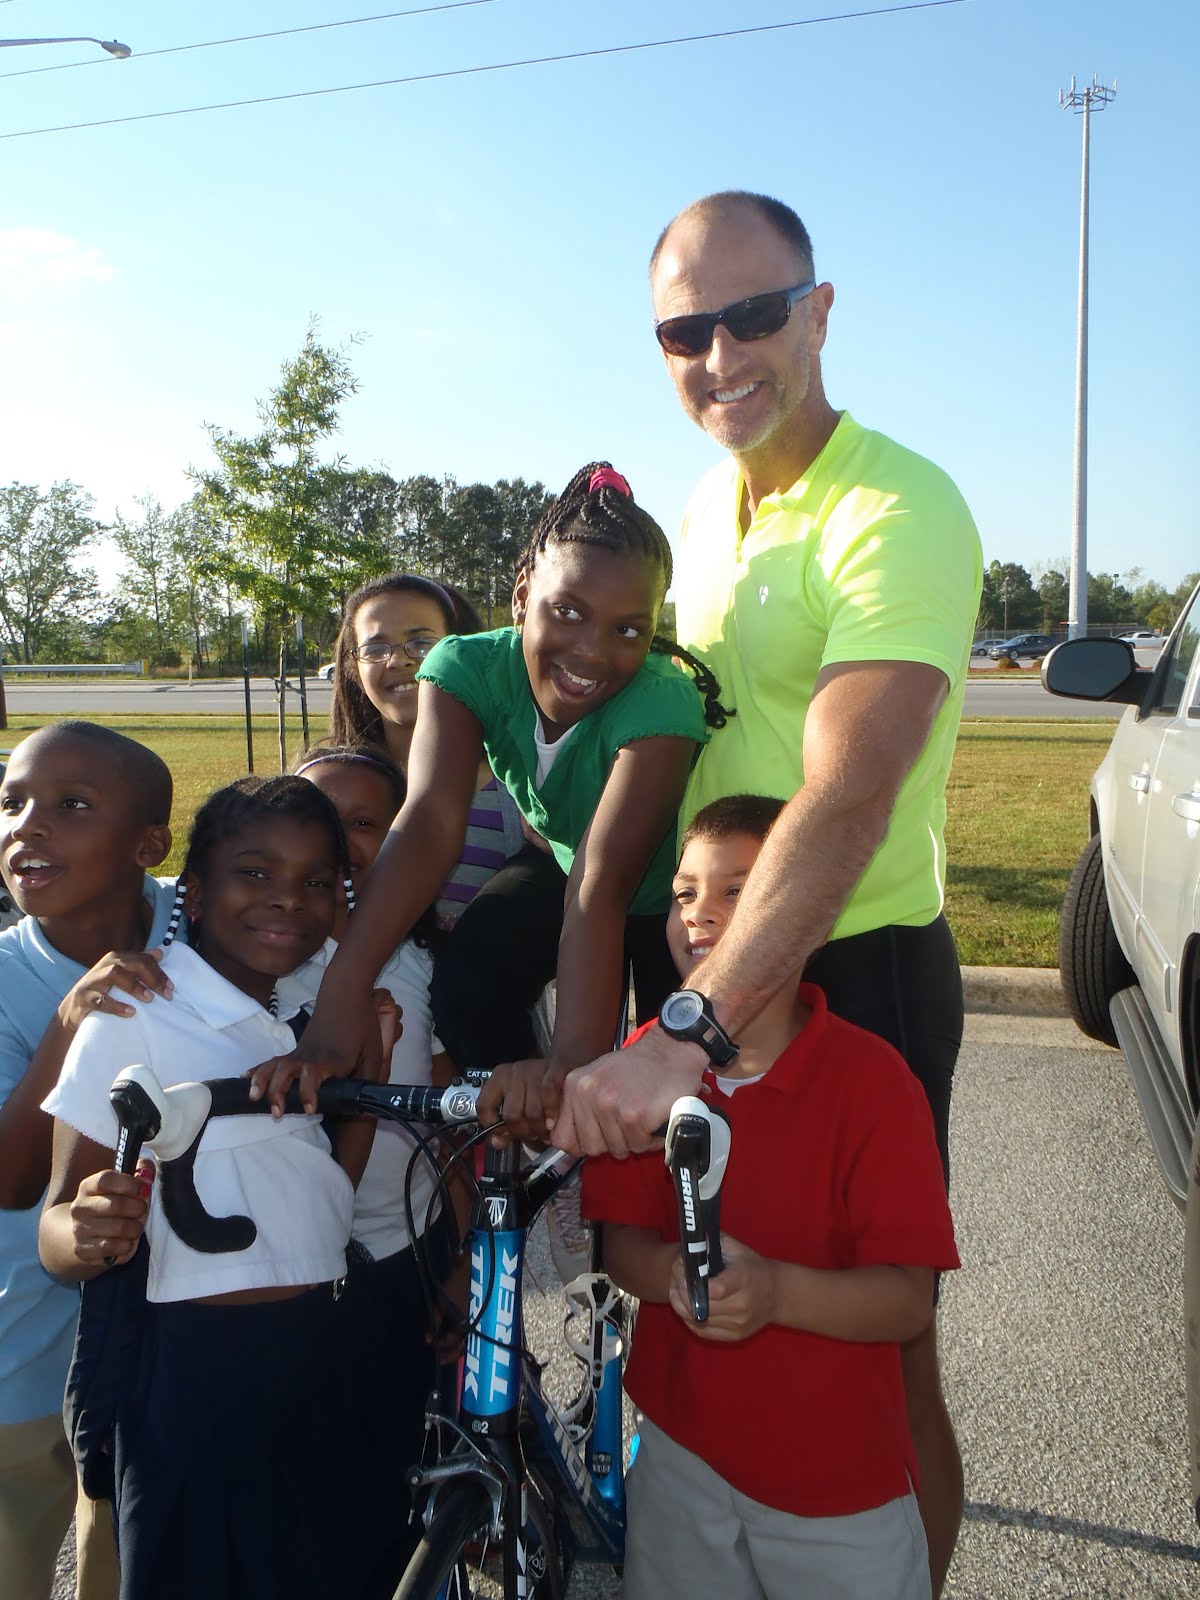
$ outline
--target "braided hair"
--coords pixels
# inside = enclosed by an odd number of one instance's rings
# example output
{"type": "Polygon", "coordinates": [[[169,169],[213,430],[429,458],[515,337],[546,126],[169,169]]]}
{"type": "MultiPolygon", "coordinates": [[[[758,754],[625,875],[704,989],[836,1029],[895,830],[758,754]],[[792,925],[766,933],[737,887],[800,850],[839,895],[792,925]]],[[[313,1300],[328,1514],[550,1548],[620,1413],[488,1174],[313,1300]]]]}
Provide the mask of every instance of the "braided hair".
{"type": "Polygon", "coordinates": [[[483,630],[483,622],[471,601],[455,587],[418,574],[392,573],[366,581],[349,595],[344,605],[342,622],[334,649],[333,689],[330,711],[330,739],[339,746],[368,745],[383,747],[386,741],[381,715],[364,693],[353,652],[356,647],[355,620],[358,610],[369,601],[385,594],[411,593],[432,600],[441,611],[448,634],[472,635],[483,630]]]}
{"type": "MultiPolygon", "coordinates": [[[[309,775],[309,782],[316,782],[311,776],[312,769],[324,764],[342,767],[359,766],[373,771],[390,787],[394,814],[399,812],[407,796],[406,778],[400,768],[382,748],[367,744],[338,745],[326,744],[306,750],[297,757],[292,769],[295,775],[309,775]]],[[[436,903],[424,909],[410,929],[408,936],[419,948],[432,948],[438,941],[439,931],[436,919],[436,903]]]]}
{"type": "MultiPolygon", "coordinates": [[[[290,774],[274,777],[244,776],[214,792],[196,812],[163,946],[167,946],[176,939],[186,897],[188,878],[202,878],[213,849],[249,825],[265,819],[283,818],[303,823],[314,823],[327,829],[351,906],[353,902],[348,852],[340,819],[331,801],[316,786],[290,774]]],[[[193,923],[190,943],[197,946],[200,920],[193,923]]]]}
{"type": "MultiPolygon", "coordinates": [[[[638,557],[647,562],[661,578],[660,596],[665,595],[673,575],[673,557],[666,535],[652,516],[636,503],[627,481],[607,461],[596,461],[581,467],[536,525],[521,557],[518,573],[532,574],[538,558],[551,545],[584,544],[638,557]]],[[[675,642],[655,634],[649,647],[652,652],[680,658],[689,668],[703,700],[707,725],[720,729],[735,712],[720,705],[720,685],[710,668],[675,642]]]]}

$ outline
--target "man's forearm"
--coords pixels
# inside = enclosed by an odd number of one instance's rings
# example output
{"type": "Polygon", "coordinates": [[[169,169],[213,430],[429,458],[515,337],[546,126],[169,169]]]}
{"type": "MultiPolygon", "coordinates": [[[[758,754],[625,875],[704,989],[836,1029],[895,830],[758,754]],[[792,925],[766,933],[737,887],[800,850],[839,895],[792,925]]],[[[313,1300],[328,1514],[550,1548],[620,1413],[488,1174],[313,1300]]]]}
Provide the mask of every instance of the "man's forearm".
{"type": "Polygon", "coordinates": [[[773,828],[740,895],[737,910],[721,942],[705,960],[693,984],[709,997],[722,1024],[733,1038],[786,983],[798,980],[810,956],[822,945],[887,832],[892,796],[877,794],[853,799],[838,791],[806,786],[793,798],[773,828]]]}

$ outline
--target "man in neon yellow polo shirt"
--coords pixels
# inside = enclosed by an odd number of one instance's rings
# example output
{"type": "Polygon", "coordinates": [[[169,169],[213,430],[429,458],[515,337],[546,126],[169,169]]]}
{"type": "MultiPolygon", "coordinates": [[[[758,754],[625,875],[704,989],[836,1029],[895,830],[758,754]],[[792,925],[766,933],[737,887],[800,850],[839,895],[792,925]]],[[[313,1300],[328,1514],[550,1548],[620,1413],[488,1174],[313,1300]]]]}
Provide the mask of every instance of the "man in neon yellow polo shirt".
{"type": "MultiPolygon", "coordinates": [[[[685,412],[730,454],[698,488],[685,514],[676,589],[679,641],[711,663],[736,714],[705,748],[687,794],[688,814],[723,794],[757,792],[789,801],[745,881],[727,933],[687,984],[703,1000],[702,1021],[680,1038],[655,1029],[630,1049],[569,1076],[554,1140],[589,1153],[646,1149],[676,1096],[695,1091],[710,1060],[784,985],[803,976],[825,988],[830,1009],[893,1042],[924,1085],[945,1163],[950,1086],[962,1028],[961,982],[952,938],[943,917],[945,789],[962,702],[982,575],[980,541],[962,496],[939,468],[831,407],[822,388],[821,361],[835,291],[816,280],[809,237],[796,214],[776,200],[739,192],[709,196],[688,207],[665,228],[650,263],[657,336],[685,412]]],[[[942,1397],[933,1326],[903,1351],[906,1398],[921,1474],[920,1497],[935,1597],[941,1591],[962,1514],[962,1465],[942,1397]]]]}

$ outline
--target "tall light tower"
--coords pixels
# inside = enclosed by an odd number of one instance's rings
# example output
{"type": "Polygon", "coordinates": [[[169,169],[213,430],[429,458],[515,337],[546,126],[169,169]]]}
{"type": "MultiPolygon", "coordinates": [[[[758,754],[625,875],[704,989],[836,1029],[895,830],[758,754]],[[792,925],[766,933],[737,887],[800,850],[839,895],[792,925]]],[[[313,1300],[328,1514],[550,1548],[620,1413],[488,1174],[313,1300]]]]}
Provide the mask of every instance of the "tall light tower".
{"type": "Polygon", "coordinates": [[[1075,423],[1075,470],[1072,557],[1069,599],[1069,638],[1087,635],[1087,399],[1088,377],[1088,256],[1090,117],[1092,110],[1103,110],[1115,96],[1117,87],[1115,78],[1111,88],[1101,85],[1095,74],[1091,84],[1079,90],[1072,76],[1070,91],[1059,91],[1059,108],[1072,110],[1083,118],[1075,423]]]}

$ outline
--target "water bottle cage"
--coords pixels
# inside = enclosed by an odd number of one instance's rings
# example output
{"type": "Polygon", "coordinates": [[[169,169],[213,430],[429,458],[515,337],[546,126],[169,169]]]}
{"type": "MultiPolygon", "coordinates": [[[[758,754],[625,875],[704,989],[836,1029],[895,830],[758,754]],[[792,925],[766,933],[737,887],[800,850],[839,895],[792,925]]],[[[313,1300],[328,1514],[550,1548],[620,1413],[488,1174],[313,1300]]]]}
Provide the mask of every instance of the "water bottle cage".
{"type": "Polygon", "coordinates": [[[578,1276],[565,1286],[567,1309],[564,1325],[564,1342],[583,1370],[583,1386],[576,1400],[560,1411],[560,1419],[573,1443],[580,1446],[589,1438],[595,1426],[598,1397],[608,1362],[621,1356],[624,1344],[622,1325],[623,1296],[604,1273],[590,1272],[578,1276]]]}

